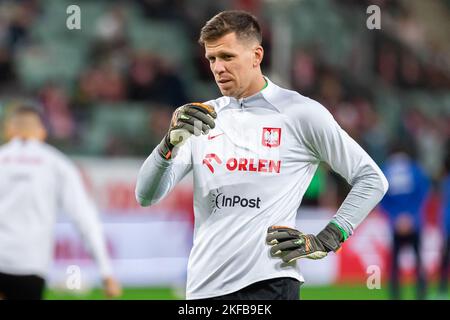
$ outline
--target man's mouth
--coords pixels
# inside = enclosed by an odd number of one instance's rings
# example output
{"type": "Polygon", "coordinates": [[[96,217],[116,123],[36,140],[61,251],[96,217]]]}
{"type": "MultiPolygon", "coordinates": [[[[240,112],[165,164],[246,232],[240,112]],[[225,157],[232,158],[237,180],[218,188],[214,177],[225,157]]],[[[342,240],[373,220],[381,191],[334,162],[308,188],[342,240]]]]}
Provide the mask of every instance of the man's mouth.
{"type": "Polygon", "coordinates": [[[224,84],[231,81],[230,79],[221,79],[217,81],[219,84],[224,84]]]}

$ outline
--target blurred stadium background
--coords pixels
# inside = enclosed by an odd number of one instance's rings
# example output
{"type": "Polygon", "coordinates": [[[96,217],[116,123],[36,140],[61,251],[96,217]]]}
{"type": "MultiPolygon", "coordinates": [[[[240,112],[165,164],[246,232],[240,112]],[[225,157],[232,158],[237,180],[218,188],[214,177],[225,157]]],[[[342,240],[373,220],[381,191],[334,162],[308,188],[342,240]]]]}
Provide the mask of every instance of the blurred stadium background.
{"type": "MultiPolygon", "coordinates": [[[[43,108],[50,133],[49,142],[68,154],[77,162],[100,211],[115,272],[125,288],[124,299],[182,299],[186,265],[192,237],[192,186],[188,176],[162,203],[150,208],[140,208],[134,200],[134,189],[137,172],[142,162],[165,134],[172,111],[178,106],[190,101],[206,101],[219,95],[201,48],[197,43],[199,29],[209,17],[223,9],[245,9],[258,16],[264,29],[265,56],[263,70],[272,80],[319,101],[330,110],[343,128],[366,149],[380,166],[388,156],[394,140],[403,139],[417,150],[417,158],[433,182],[425,210],[426,222],[421,231],[427,235],[423,242],[424,262],[430,284],[429,297],[434,298],[442,236],[441,228],[442,200],[439,185],[443,177],[444,160],[450,125],[450,1],[446,0],[265,0],[204,1],[198,0],[73,1],[69,0],[1,0],[0,5],[0,117],[20,102],[29,101],[43,108]],[[68,30],[66,8],[73,3],[81,7],[81,30],[68,30]],[[368,30],[366,7],[376,3],[381,9],[381,30],[368,30]]],[[[385,214],[378,207],[360,227],[341,252],[322,261],[301,261],[307,281],[301,293],[304,299],[388,299],[390,234],[385,214]],[[372,265],[380,266],[382,283],[380,290],[369,290],[366,285],[367,268],[372,265]]],[[[70,224],[62,217],[56,229],[55,263],[50,273],[49,299],[100,299],[98,272],[70,224]],[[72,264],[80,265],[82,272],[83,290],[75,293],[65,289],[66,267],[72,264]]],[[[299,210],[298,225],[304,232],[315,232],[325,225],[349,190],[343,180],[322,166],[317,173],[299,210]]],[[[407,286],[405,298],[414,299],[412,252],[406,251],[401,254],[402,281],[407,286]]]]}

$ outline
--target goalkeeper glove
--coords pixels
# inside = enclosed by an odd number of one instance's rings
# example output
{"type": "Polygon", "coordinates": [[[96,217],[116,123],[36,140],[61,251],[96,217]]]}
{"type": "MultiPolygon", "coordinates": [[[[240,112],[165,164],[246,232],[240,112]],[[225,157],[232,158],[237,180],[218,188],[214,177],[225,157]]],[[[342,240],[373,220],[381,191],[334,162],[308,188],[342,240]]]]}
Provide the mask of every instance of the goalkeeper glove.
{"type": "Polygon", "coordinates": [[[271,254],[277,256],[281,255],[282,260],[287,263],[294,261],[301,258],[318,259],[324,258],[331,251],[335,252],[341,247],[341,243],[345,241],[347,237],[345,232],[342,230],[334,223],[329,223],[317,236],[310,234],[305,234],[295,229],[279,226],[273,226],[269,227],[266,239],[266,242],[271,245],[271,254]]]}
{"type": "Polygon", "coordinates": [[[214,119],[216,119],[217,115],[213,107],[202,103],[193,103],[186,104],[176,109],[173,114],[172,117],[169,130],[159,145],[158,150],[161,156],[166,159],[174,158],[173,150],[175,146],[179,147],[193,134],[198,137],[201,133],[206,134],[215,127],[214,119]]]}

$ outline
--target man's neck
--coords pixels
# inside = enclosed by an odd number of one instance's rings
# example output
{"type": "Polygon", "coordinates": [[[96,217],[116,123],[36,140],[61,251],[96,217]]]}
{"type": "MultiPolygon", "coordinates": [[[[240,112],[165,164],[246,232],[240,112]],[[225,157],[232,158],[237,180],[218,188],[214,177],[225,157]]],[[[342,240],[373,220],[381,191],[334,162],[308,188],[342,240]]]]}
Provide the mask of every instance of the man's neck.
{"type": "Polygon", "coordinates": [[[17,140],[36,141],[43,141],[44,139],[41,135],[33,133],[25,132],[21,132],[23,133],[17,133],[10,136],[7,136],[7,140],[17,140]]]}
{"type": "Polygon", "coordinates": [[[261,91],[266,87],[268,83],[267,81],[261,73],[261,75],[257,81],[253,82],[251,86],[249,88],[246,93],[245,93],[240,97],[237,98],[240,99],[246,98],[252,96],[257,93],[261,91]]]}

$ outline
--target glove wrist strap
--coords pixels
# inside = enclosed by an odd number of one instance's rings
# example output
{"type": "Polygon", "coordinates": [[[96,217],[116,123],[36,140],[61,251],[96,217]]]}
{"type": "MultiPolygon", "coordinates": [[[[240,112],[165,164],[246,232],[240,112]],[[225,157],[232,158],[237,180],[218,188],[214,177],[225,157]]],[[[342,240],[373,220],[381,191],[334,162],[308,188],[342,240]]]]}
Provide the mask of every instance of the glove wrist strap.
{"type": "Polygon", "coordinates": [[[345,241],[344,237],[339,227],[335,224],[331,222],[317,235],[317,237],[321,242],[327,251],[328,252],[332,251],[335,252],[341,247],[341,243],[345,241]]]}
{"type": "Polygon", "coordinates": [[[167,134],[163,139],[159,145],[158,147],[158,151],[161,156],[165,159],[168,160],[172,158],[172,153],[174,146],[170,143],[169,138],[169,134],[167,134]]]}

